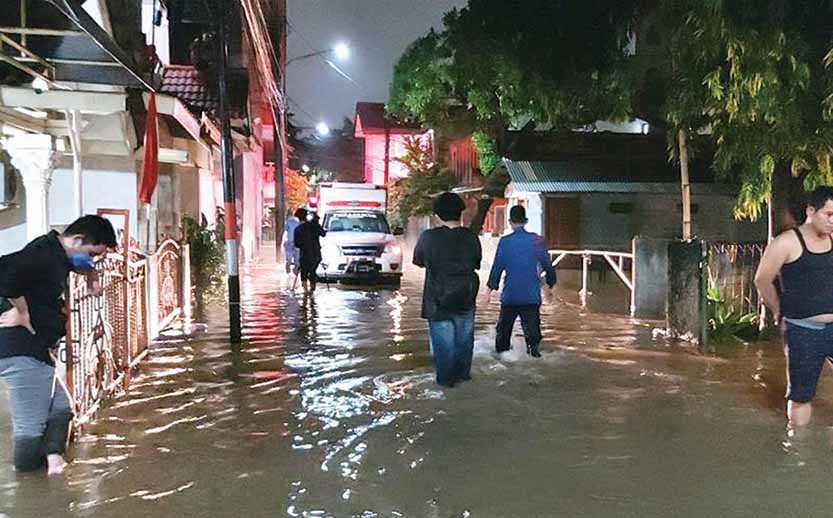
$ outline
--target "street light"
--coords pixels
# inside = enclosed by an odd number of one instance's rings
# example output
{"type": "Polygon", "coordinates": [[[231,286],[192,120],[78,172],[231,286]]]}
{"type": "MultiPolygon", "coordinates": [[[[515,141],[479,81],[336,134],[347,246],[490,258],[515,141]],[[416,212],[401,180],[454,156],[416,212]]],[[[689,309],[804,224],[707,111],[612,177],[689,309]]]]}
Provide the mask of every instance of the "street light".
{"type": "Polygon", "coordinates": [[[343,61],[349,59],[350,55],[350,48],[346,43],[340,42],[334,46],[333,51],[334,55],[338,60],[343,61]]]}
{"type": "Polygon", "coordinates": [[[327,123],[322,121],[317,124],[315,128],[319,135],[324,136],[325,136],[329,135],[330,131],[329,125],[325,124],[327,123]]]}
{"type": "Polygon", "coordinates": [[[339,61],[343,61],[349,59],[351,51],[349,46],[343,42],[339,42],[331,48],[325,49],[296,57],[287,61],[286,66],[294,62],[310,58],[328,54],[334,55],[339,61]]]}

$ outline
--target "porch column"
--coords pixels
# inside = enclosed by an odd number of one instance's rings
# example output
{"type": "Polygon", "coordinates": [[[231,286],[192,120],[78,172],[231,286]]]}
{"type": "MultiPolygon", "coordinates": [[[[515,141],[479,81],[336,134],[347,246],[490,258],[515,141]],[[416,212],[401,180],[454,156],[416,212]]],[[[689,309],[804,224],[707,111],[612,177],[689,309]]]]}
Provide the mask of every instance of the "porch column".
{"type": "Polygon", "coordinates": [[[27,238],[31,240],[49,232],[48,204],[49,192],[55,164],[59,152],[55,148],[55,141],[50,135],[36,134],[28,134],[11,137],[5,140],[4,147],[10,154],[12,164],[21,174],[24,184],[26,200],[26,216],[27,238]]]}

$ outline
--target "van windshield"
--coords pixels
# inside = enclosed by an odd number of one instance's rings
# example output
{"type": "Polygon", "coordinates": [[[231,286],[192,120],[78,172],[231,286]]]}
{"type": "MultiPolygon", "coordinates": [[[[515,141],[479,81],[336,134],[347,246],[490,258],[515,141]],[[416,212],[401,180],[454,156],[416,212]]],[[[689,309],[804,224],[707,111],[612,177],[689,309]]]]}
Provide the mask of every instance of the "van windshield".
{"type": "Polygon", "coordinates": [[[390,234],[390,230],[387,222],[381,213],[365,212],[338,212],[325,215],[323,227],[329,232],[361,232],[390,234]]]}

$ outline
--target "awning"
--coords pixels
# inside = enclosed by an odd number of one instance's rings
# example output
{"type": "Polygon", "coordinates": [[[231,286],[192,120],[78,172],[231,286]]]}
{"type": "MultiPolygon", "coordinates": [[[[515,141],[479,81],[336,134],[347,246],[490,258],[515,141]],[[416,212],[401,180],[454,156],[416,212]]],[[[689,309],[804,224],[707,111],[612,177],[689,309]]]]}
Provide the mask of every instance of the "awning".
{"type": "MultiPolygon", "coordinates": [[[[511,180],[510,185],[513,193],[526,192],[535,193],[680,193],[679,173],[670,165],[661,168],[639,167],[623,159],[611,160],[539,161],[517,161],[504,159],[504,163],[511,180]]],[[[691,183],[693,193],[705,193],[735,195],[738,188],[734,185],[709,182],[691,183]]]]}
{"type": "Polygon", "coordinates": [[[42,74],[56,81],[77,82],[142,88],[153,90],[149,80],[144,77],[130,56],[84,9],[80,0],[55,0],[37,1],[27,0],[24,24],[21,20],[18,0],[3,6],[6,11],[0,23],[0,60],[31,75],[42,74]]]}

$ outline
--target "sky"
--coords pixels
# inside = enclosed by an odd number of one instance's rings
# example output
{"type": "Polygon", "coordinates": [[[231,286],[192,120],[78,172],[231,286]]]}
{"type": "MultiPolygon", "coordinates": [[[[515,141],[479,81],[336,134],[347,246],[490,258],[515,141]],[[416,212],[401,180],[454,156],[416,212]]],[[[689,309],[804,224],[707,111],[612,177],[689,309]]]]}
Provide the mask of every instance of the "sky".
{"type": "Polygon", "coordinates": [[[333,61],[352,81],[343,77],[320,58],[312,58],[290,63],[287,68],[287,93],[290,99],[290,108],[298,125],[311,127],[322,120],[332,127],[340,127],[345,116],[353,119],[356,101],[373,101],[386,102],[395,63],[409,44],[433,27],[441,29],[443,14],[452,8],[465,6],[467,0],[288,0],[288,59],[331,47],[338,42],[346,42],[350,46],[352,54],[346,62],[333,61]]]}

